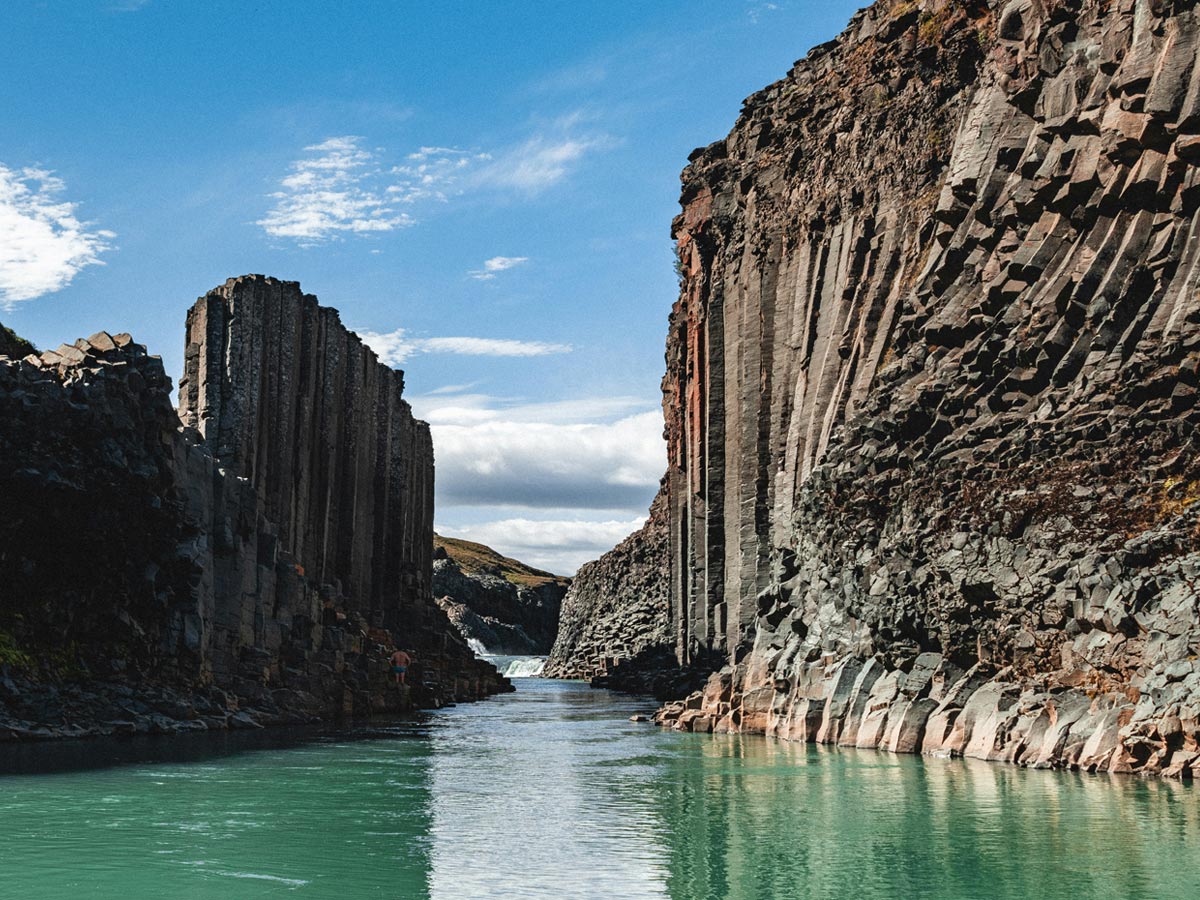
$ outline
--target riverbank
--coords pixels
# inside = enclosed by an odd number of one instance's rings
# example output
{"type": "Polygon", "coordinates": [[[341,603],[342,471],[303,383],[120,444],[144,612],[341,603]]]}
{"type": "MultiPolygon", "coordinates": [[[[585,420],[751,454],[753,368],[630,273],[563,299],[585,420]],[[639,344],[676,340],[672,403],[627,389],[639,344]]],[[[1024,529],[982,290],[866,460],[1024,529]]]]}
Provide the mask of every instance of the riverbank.
{"type": "Polygon", "coordinates": [[[264,678],[242,680],[238,693],[209,684],[192,685],[146,680],[34,680],[0,666],[0,743],[137,735],[162,735],[366,721],[374,716],[409,715],[421,709],[436,709],[462,702],[473,702],[513,687],[485,661],[473,660],[470,669],[459,665],[454,671],[437,658],[412,665],[407,685],[397,685],[382,658],[361,658],[362,654],[336,654],[338,678],[330,680],[322,697],[300,687],[274,686],[264,678]]]}

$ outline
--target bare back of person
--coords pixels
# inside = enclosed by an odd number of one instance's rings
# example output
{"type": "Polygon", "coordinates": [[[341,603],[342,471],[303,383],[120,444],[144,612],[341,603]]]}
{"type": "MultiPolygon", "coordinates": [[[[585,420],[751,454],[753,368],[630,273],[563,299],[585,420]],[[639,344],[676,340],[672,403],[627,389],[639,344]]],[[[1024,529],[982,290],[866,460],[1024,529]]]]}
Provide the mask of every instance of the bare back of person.
{"type": "Polygon", "coordinates": [[[406,676],[407,670],[411,662],[411,657],[404,649],[397,649],[392,655],[390,659],[392,673],[397,684],[406,684],[406,676]]]}

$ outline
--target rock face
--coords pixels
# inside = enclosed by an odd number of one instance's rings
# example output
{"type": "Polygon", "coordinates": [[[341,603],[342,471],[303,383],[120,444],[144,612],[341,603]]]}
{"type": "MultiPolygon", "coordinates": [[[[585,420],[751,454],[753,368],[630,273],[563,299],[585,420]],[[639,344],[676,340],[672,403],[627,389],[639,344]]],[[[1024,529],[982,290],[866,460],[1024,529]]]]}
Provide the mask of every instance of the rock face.
{"type": "Polygon", "coordinates": [[[506,655],[526,655],[543,656],[549,653],[557,634],[561,603],[571,579],[554,575],[503,556],[491,548],[474,542],[435,536],[433,571],[433,591],[437,602],[465,639],[477,641],[488,653],[506,655]]]}
{"type": "Polygon", "coordinates": [[[785,79],[750,98],[729,138],[695,153],[683,177],[683,212],[674,225],[685,282],[671,319],[664,398],[670,447],[671,602],[680,659],[716,648],[729,663],[700,693],[660,717],[688,730],[758,730],[785,738],[1113,771],[1189,773],[1200,758],[1200,571],[1196,393],[1200,358],[1200,10],[1191,2],[1073,0],[946,3],[879,2],[856,16],[840,39],[813,50],[785,79]]]}
{"type": "Polygon", "coordinates": [[[564,598],[557,637],[542,675],[547,677],[589,679],[607,675],[620,663],[642,657],[659,661],[661,650],[674,646],[667,600],[668,568],[667,545],[667,497],[662,490],[653,502],[646,525],[604,556],[581,567],[564,598]]]}
{"type": "Polygon", "coordinates": [[[188,315],[186,364],[177,415],[162,364],[125,335],[100,334],[23,361],[0,356],[0,495],[7,499],[0,527],[0,689],[0,736],[122,730],[135,715],[125,701],[158,697],[156,728],[229,726],[243,715],[249,724],[398,709],[478,697],[508,687],[489,665],[477,661],[434,603],[431,592],[433,456],[429,432],[401,398],[403,375],[387,368],[327,309],[290,282],[248,275],[228,282],[200,299],[188,315]],[[396,644],[414,651],[410,692],[392,686],[386,658],[396,644]]]}

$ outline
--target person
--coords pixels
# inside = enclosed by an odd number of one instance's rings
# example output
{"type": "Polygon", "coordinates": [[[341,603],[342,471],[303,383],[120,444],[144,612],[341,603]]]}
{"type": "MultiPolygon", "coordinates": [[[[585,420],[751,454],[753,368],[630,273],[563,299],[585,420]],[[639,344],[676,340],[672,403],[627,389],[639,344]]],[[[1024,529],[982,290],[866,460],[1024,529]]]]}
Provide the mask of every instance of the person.
{"type": "Polygon", "coordinates": [[[411,663],[411,655],[402,649],[397,649],[391,657],[391,668],[397,685],[406,685],[406,673],[408,668],[411,663]]]}

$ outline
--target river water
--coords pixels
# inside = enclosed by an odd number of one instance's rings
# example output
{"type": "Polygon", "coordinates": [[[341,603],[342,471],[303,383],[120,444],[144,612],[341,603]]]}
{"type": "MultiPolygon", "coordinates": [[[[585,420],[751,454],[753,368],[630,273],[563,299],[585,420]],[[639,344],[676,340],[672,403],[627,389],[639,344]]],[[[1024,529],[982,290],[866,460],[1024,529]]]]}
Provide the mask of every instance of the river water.
{"type": "Polygon", "coordinates": [[[627,719],[651,706],[577,683],[522,679],[515,694],[437,712],[424,721],[333,735],[270,732],[0,748],[0,898],[44,898],[299,898],[650,898],[750,900],[896,898],[1060,900],[1200,897],[1200,795],[1192,786],[1160,781],[1028,771],[1009,766],[777,743],[762,738],[676,734],[627,719]]]}

